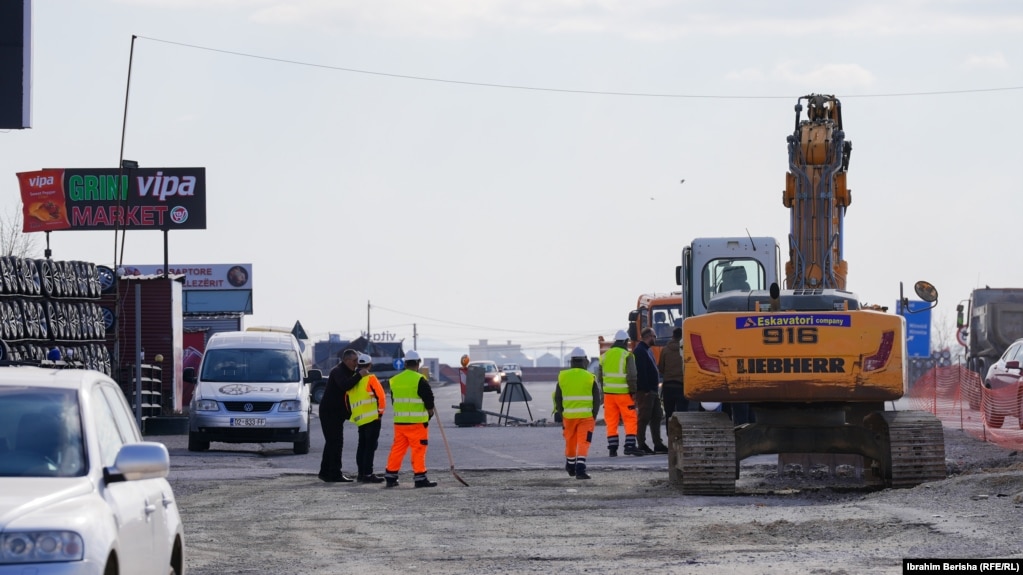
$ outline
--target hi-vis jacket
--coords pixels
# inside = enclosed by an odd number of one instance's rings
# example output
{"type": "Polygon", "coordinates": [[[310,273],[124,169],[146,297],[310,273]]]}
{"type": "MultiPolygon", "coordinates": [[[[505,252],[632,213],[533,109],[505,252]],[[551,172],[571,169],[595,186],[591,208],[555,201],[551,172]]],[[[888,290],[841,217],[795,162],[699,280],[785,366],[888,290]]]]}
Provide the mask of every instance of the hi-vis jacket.
{"type": "Polygon", "coordinates": [[[346,400],[351,411],[351,419],[357,426],[361,426],[381,418],[386,406],[386,398],[381,384],[375,374],[368,374],[360,379],[353,388],[346,393],[346,400]]]}
{"type": "Polygon", "coordinates": [[[595,418],[600,406],[599,392],[596,385],[594,376],[585,369],[577,368],[570,368],[559,373],[557,386],[555,392],[555,411],[562,413],[563,419],[576,419],[595,418]]]}
{"type": "Polygon", "coordinates": [[[610,348],[600,359],[600,369],[598,373],[602,385],[602,389],[605,394],[626,394],[636,392],[637,375],[634,356],[630,351],[623,347],[616,345],[610,348]]]}
{"type": "Polygon", "coordinates": [[[407,369],[390,378],[389,382],[392,398],[395,424],[422,423],[428,422],[429,418],[428,409],[432,408],[433,398],[431,393],[428,403],[420,392],[420,383],[424,378],[419,372],[407,369]]]}

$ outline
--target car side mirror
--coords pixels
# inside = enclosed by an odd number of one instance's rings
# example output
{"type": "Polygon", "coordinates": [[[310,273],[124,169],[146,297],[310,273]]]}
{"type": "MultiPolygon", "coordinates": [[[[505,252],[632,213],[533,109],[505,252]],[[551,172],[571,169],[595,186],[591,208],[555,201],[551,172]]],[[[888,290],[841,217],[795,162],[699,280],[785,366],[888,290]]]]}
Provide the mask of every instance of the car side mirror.
{"type": "Polygon", "coordinates": [[[1021,365],[1019,361],[1017,360],[1013,360],[1012,361],[1008,361],[1005,365],[1006,369],[1019,370],[1021,370],[1021,365]]]}

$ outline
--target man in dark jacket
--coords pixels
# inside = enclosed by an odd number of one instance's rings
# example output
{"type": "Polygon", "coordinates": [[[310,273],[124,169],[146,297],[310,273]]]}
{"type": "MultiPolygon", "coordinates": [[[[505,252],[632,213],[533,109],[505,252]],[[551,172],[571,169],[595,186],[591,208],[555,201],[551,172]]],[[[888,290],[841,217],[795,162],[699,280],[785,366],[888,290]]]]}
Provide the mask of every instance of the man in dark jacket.
{"type": "Polygon", "coordinates": [[[689,402],[684,395],[684,365],[681,346],[683,331],[681,327],[676,327],[673,332],[671,339],[662,349],[659,357],[658,368],[663,378],[662,389],[662,395],[666,427],[673,413],[677,411],[684,412],[689,410],[689,402]]]}
{"type": "Polygon", "coordinates": [[[343,423],[352,416],[345,402],[345,394],[352,389],[363,375],[358,369],[358,352],[352,349],[347,349],[342,353],[341,362],[331,370],[319,408],[319,416],[321,427],[325,440],[325,444],[318,476],[321,480],[329,483],[354,481],[342,473],[343,423]]]}
{"type": "Polygon", "coordinates": [[[661,425],[662,413],[658,391],[660,377],[651,347],[657,337],[654,328],[646,328],[641,333],[641,340],[634,349],[637,377],[635,402],[638,413],[638,427],[637,434],[638,448],[647,454],[662,453],[668,453],[661,436],[661,425]],[[646,443],[646,431],[649,427],[654,446],[652,450],[646,443]]]}

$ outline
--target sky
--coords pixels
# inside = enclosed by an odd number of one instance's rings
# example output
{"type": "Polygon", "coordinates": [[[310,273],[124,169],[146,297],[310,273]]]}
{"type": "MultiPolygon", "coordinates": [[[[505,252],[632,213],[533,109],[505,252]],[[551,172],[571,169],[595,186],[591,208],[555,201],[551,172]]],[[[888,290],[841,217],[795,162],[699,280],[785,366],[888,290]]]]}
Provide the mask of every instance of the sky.
{"type": "MultiPolygon", "coordinates": [[[[893,306],[902,283],[926,279],[940,291],[932,330],[954,345],[955,307],[976,287],[1014,287],[1023,283],[1017,257],[1023,189],[1019,172],[1023,150],[1023,3],[979,0],[867,0],[862,2],[589,0],[353,0],[37,0],[33,7],[33,128],[0,132],[0,206],[21,208],[16,173],[46,168],[116,167],[122,155],[146,167],[206,167],[207,228],[169,234],[170,264],[252,263],[255,310],[244,326],[302,324],[314,341],[334,332],[348,339],[368,328],[417,342],[422,354],[453,363],[478,340],[519,343],[530,357],[579,346],[596,355],[596,338],[623,328],[640,292],[673,292],[682,248],[696,237],[768,235],[786,243],[790,216],[781,201],[797,98],[812,93],[834,94],[842,101],[845,136],[854,145],[847,179],[852,193],[844,240],[849,286],[863,303],[893,306]]],[[[109,230],[51,233],[53,258],[140,265],[163,263],[163,234],[129,231],[119,256],[109,230]]]]}

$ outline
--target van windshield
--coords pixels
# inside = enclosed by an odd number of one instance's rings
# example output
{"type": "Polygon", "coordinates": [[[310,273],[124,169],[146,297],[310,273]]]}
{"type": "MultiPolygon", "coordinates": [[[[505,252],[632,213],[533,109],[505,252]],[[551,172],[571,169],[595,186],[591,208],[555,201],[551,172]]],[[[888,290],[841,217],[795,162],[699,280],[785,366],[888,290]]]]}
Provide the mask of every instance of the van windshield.
{"type": "Polygon", "coordinates": [[[298,355],[293,350],[261,349],[212,349],[207,350],[201,366],[201,380],[211,382],[296,382],[301,380],[298,355]]]}

